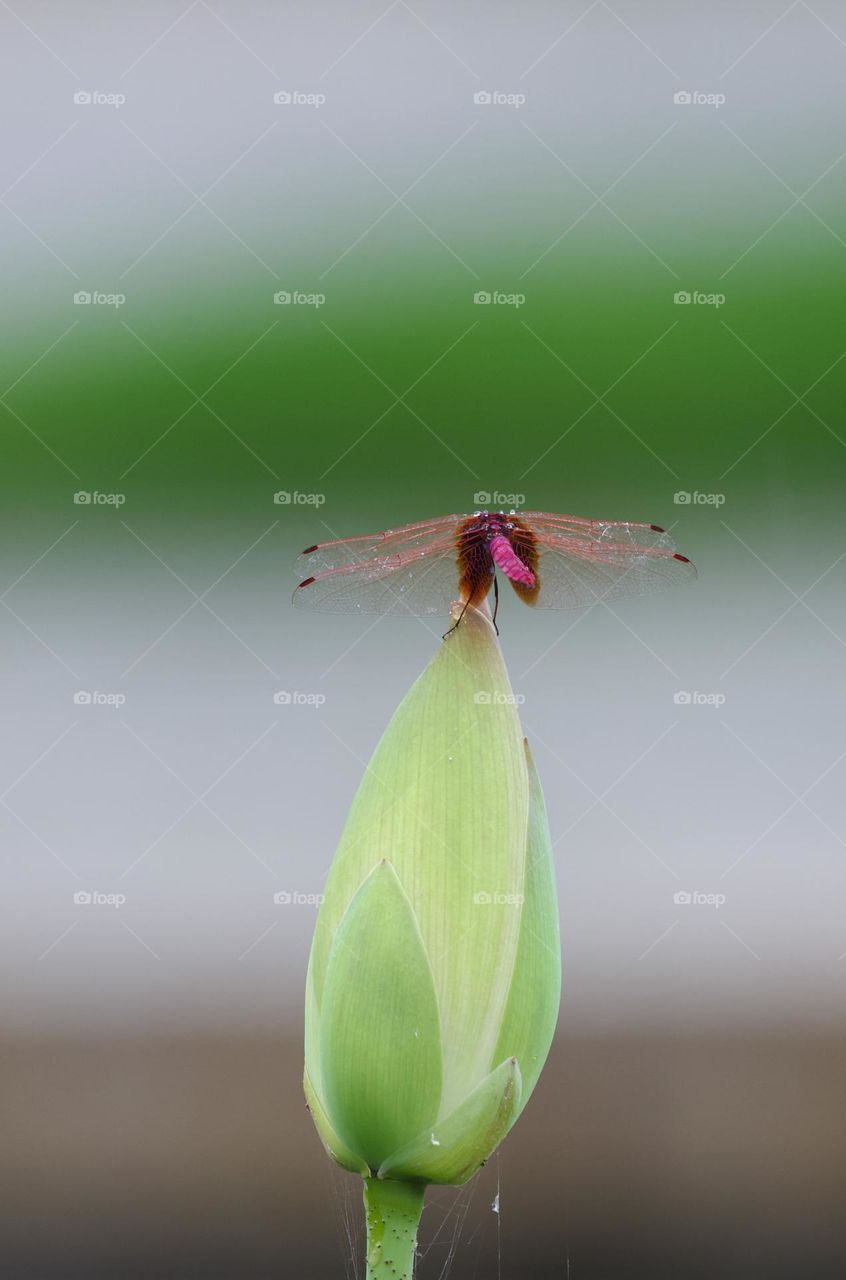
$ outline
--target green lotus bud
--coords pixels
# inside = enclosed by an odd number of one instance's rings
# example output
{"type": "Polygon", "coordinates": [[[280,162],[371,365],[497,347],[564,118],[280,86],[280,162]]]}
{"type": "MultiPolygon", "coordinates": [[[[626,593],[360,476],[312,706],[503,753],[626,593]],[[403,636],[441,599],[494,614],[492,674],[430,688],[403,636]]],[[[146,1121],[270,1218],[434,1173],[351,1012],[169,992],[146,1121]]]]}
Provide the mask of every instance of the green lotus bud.
{"type": "Polygon", "coordinates": [[[462,1184],[478,1170],[512,1126],[534,1088],[551,1043],[561,994],[558,916],[549,834],[541,789],[526,746],[493,625],[487,613],[470,608],[394,714],[361,783],[327,881],[312,947],[306,990],[305,1091],[318,1130],[333,1160],[364,1177],[368,1227],[368,1277],[410,1277],[425,1184],[462,1184]]]}

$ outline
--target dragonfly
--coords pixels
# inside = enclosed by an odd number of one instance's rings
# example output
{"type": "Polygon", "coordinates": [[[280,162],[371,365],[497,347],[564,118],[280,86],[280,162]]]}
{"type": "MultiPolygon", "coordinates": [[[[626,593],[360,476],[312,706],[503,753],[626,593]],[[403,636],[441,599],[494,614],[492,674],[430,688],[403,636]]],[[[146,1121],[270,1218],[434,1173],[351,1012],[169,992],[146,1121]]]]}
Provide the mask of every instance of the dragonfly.
{"type": "Polygon", "coordinates": [[[447,614],[456,600],[461,607],[456,627],[468,607],[482,607],[493,587],[495,595],[494,622],[499,600],[499,574],[506,578],[522,603],[533,607],[566,610],[663,590],[697,577],[693,562],[678,552],[668,532],[657,524],[599,520],[535,511],[478,511],[472,514],[451,514],[382,531],[312,545],[299,556],[296,567],[304,576],[294,591],[293,604],[320,610],[415,616],[447,614]]]}

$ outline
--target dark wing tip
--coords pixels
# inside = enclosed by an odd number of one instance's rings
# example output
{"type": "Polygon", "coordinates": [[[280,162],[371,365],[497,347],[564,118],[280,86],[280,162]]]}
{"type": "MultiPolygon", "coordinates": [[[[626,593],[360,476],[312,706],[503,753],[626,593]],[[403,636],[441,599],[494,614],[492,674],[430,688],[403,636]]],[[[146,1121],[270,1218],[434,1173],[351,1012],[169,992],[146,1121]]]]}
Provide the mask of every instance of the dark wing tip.
{"type": "Polygon", "coordinates": [[[689,558],[679,553],[674,553],[673,558],[682,562],[686,564],[690,564],[691,562],[689,558]]]}
{"type": "Polygon", "coordinates": [[[316,580],[315,575],[307,578],[298,584],[297,590],[298,590],[312,583],[316,580]]]}
{"type": "Polygon", "coordinates": [[[305,555],[313,552],[319,548],[319,544],[314,544],[304,550],[301,554],[305,555]]]}
{"type": "Polygon", "coordinates": [[[666,529],[656,524],[651,524],[650,526],[651,530],[657,533],[662,534],[666,532],[666,529]]]}

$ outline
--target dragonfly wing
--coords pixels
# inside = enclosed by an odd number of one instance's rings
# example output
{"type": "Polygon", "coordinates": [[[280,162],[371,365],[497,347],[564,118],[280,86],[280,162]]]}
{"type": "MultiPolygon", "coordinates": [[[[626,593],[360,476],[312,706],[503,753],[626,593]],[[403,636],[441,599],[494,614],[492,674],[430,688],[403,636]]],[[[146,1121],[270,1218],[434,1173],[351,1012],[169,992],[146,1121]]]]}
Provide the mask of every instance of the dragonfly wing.
{"type": "Polygon", "coordinates": [[[569,534],[590,541],[621,544],[636,548],[656,548],[674,552],[676,548],[671,535],[661,527],[655,524],[578,518],[573,516],[539,512],[521,512],[519,517],[541,537],[546,533],[569,534]]]}
{"type": "Polygon", "coordinates": [[[424,552],[439,543],[445,532],[454,533],[465,516],[450,515],[399,527],[395,529],[317,544],[298,556],[295,567],[299,577],[303,578],[346,566],[364,563],[378,557],[382,558],[414,551],[424,552]]]}
{"type": "Polygon", "coordinates": [[[321,610],[368,614],[418,616],[431,614],[448,615],[450,604],[457,598],[459,584],[454,539],[451,528],[439,541],[430,540],[425,548],[418,547],[386,555],[380,554],[358,563],[345,564],[307,577],[294,592],[294,605],[321,610]]]}
{"type": "Polygon", "coordinates": [[[584,522],[585,528],[567,528],[556,522],[520,515],[537,538],[540,555],[538,572],[539,588],[534,604],[537,608],[566,609],[654,593],[693,579],[697,576],[695,567],[684,556],[679,556],[669,535],[653,526],[601,521],[584,522]]]}

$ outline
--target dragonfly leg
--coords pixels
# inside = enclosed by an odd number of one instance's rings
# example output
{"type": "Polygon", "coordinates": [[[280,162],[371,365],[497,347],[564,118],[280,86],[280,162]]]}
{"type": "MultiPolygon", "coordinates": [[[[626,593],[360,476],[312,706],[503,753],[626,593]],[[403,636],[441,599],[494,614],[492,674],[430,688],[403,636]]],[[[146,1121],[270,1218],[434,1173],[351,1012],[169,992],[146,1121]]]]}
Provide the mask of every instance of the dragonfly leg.
{"type": "Polygon", "coordinates": [[[499,600],[498,579],[495,573],[494,576],[493,584],[494,590],[494,599],[495,601],[492,619],[496,634],[499,635],[499,630],[496,622],[499,600]]]}
{"type": "Polygon", "coordinates": [[[454,632],[462,620],[465,612],[470,602],[469,597],[464,603],[460,613],[456,621],[442,636],[442,640],[446,640],[447,637],[454,632]]]}

